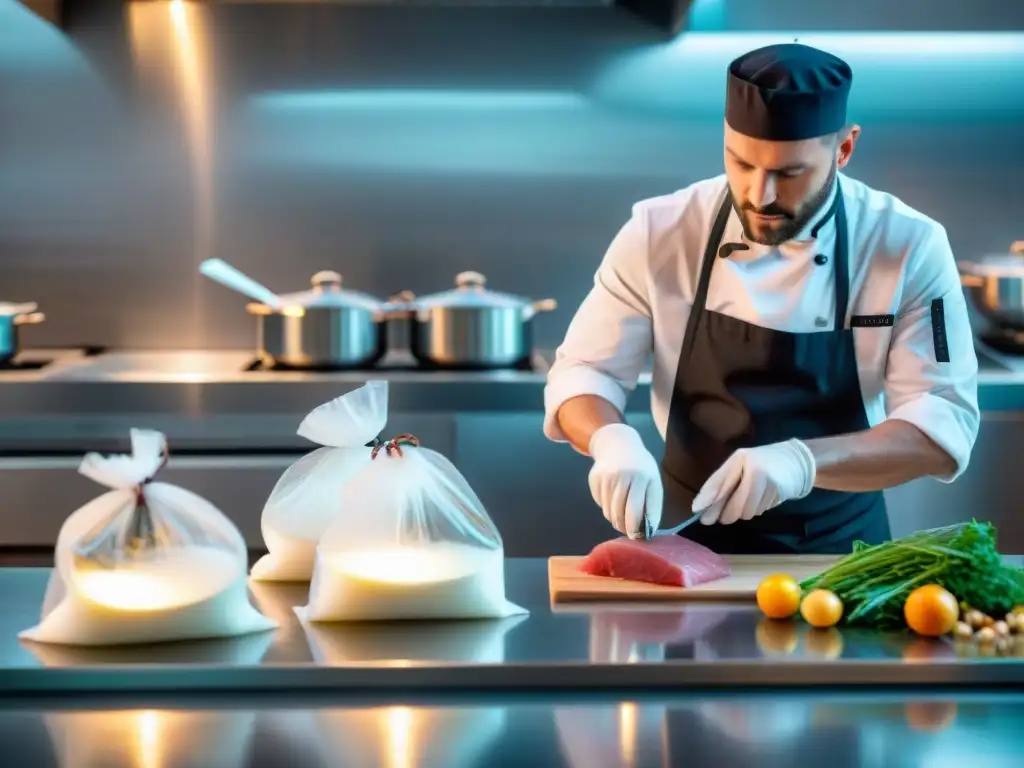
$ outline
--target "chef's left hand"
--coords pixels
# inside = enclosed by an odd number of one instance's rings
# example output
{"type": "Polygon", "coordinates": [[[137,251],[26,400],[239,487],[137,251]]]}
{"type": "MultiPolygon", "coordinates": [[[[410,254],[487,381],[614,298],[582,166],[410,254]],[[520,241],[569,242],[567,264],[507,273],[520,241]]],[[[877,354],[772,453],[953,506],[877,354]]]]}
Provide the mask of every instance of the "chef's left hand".
{"type": "Polygon", "coordinates": [[[796,438],[786,441],[753,448],[737,450],[710,476],[694,499],[692,509],[693,513],[702,512],[701,522],[706,525],[717,523],[730,524],[742,519],[749,520],[788,500],[801,498],[809,494],[813,487],[816,475],[815,460],[809,448],[796,438]]]}

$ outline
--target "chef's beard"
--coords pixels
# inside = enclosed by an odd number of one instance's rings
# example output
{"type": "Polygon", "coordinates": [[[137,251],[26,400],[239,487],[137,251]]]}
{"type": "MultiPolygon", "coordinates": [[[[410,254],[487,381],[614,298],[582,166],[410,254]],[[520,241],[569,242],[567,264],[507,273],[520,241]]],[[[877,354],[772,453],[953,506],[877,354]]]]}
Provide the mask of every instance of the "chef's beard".
{"type": "Polygon", "coordinates": [[[761,245],[775,246],[791,239],[807,225],[822,209],[829,197],[838,172],[838,162],[833,162],[828,177],[819,190],[812,195],[796,214],[792,213],[773,203],[760,209],[748,204],[740,206],[737,202],[734,194],[730,191],[730,197],[734,208],[741,222],[746,238],[761,245]],[[750,212],[756,212],[768,215],[779,215],[784,217],[776,228],[764,228],[760,235],[756,235],[749,219],[750,212]]]}

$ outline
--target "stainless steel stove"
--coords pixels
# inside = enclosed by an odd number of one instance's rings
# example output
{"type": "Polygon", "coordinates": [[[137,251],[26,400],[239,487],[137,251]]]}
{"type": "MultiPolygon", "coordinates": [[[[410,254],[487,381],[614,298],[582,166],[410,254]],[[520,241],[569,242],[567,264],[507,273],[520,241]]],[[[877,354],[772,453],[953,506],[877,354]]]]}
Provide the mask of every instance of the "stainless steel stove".
{"type": "Polygon", "coordinates": [[[14,358],[0,363],[0,375],[41,371],[56,365],[93,359],[105,352],[105,347],[91,347],[69,348],[35,349],[21,351],[14,358]]]}
{"type": "MultiPolygon", "coordinates": [[[[453,369],[426,365],[416,360],[410,352],[402,350],[390,351],[376,366],[357,369],[342,369],[326,367],[303,368],[255,358],[243,369],[248,372],[266,372],[317,373],[330,374],[356,370],[369,374],[382,374],[398,372],[454,372],[453,369]]],[[[522,364],[493,369],[483,368],[475,369],[471,368],[457,369],[466,372],[485,372],[494,370],[517,371],[529,372],[548,369],[548,364],[542,355],[536,354],[522,364]]]]}
{"type": "Polygon", "coordinates": [[[55,381],[159,383],[269,382],[360,381],[383,376],[425,376],[422,380],[443,381],[466,377],[471,380],[482,381],[511,376],[545,376],[550,367],[550,356],[540,352],[534,354],[528,365],[512,368],[475,371],[459,371],[427,368],[421,365],[408,352],[390,352],[376,367],[355,370],[305,369],[264,364],[250,350],[157,350],[139,351],[85,349],[77,350],[32,350],[24,352],[16,359],[25,362],[11,372],[39,371],[48,380],[55,381]]]}

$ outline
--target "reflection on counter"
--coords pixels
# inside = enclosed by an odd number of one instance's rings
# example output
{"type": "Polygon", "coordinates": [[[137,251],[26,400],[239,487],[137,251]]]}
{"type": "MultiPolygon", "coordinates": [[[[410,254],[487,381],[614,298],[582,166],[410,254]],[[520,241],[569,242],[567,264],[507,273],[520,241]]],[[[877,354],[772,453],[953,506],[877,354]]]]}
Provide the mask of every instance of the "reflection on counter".
{"type": "Polygon", "coordinates": [[[631,663],[664,661],[666,645],[700,643],[717,625],[727,620],[730,609],[701,605],[691,605],[682,610],[677,607],[673,610],[639,608],[631,611],[597,611],[590,618],[590,661],[597,663],[631,663]]]}
{"type": "Polygon", "coordinates": [[[46,667],[54,668],[67,667],[83,667],[113,664],[173,664],[251,666],[260,664],[274,641],[273,633],[265,632],[259,634],[195,641],[141,645],[103,646],[76,646],[23,641],[22,645],[46,667]]]}
{"type": "Polygon", "coordinates": [[[202,766],[206,768],[234,768],[246,764],[256,716],[255,712],[208,711],[204,712],[143,710],[53,712],[44,716],[59,768],[145,768],[161,766],[202,766]]]}
{"type": "MultiPolygon", "coordinates": [[[[822,754],[828,754],[830,768],[873,766],[922,766],[946,754],[934,737],[947,747],[955,743],[954,733],[967,736],[959,726],[957,701],[924,699],[887,703],[823,702],[805,698],[770,698],[708,700],[674,704],[624,702],[612,705],[555,707],[554,714],[560,752],[571,768],[636,768],[665,765],[720,765],[768,768],[821,764],[822,754]]],[[[1000,732],[1010,724],[1010,719],[974,717],[970,724],[977,750],[985,730],[984,755],[996,761],[984,765],[1010,766],[1014,748],[1010,731],[1000,732]]],[[[982,707],[968,705],[976,714],[982,707]]],[[[956,752],[966,751],[961,743],[956,752]]]]}
{"type": "Polygon", "coordinates": [[[632,700],[612,706],[600,707],[567,706],[554,708],[554,718],[561,755],[572,768],[639,768],[643,766],[665,765],[658,759],[664,755],[666,707],[653,704],[644,706],[632,700]]]}
{"type": "Polygon", "coordinates": [[[732,768],[785,768],[821,765],[825,754],[830,768],[915,768],[960,765],[966,760],[990,768],[1011,768],[1019,764],[1019,724],[1024,714],[1024,696],[1009,694],[927,696],[919,692],[890,697],[865,692],[838,697],[818,692],[811,695],[640,696],[627,701],[592,693],[585,698],[468,696],[444,703],[424,699],[379,701],[371,705],[336,704],[315,708],[299,697],[294,708],[279,703],[258,709],[247,696],[240,710],[158,705],[146,709],[46,710],[21,702],[16,709],[0,709],[0,749],[16,747],[24,765],[34,768],[127,768],[131,767],[277,768],[281,766],[378,768],[660,768],[664,766],[728,766],[732,768]]]}
{"type": "Polygon", "coordinates": [[[488,765],[480,758],[502,736],[508,709],[502,706],[481,706],[425,708],[401,705],[379,707],[266,713],[267,722],[290,746],[287,750],[297,765],[378,766],[382,768],[412,768],[431,766],[457,768],[488,765]],[[326,763],[313,762],[313,755],[329,757],[326,763]]]}
{"type": "Polygon", "coordinates": [[[684,606],[639,606],[631,610],[593,610],[590,614],[590,661],[596,663],[655,663],[670,660],[712,661],[754,659],[816,662],[843,659],[899,659],[913,663],[945,661],[964,654],[950,640],[917,637],[908,633],[882,634],[861,629],[813,628],[799,620],[773,620],[765,618],[756,610],[738,610],[736,606],[700,603],[684,606]]]}
{"type": "Polygon", "coordinates": [[[453,621],[416,621],[416,632],[410,632],[409,622],[324,624],[304,623],[313,658],[317,664],[324,666],[341,666],[368,662],[404,665],[434,663],[495,665],[505,663],[505,635],[528,617],[520,615],[504,619],[453,621]]]}
{"type": "Polygon", "coordinates": [[[264,614],[280,623],[281,628],[274,639],[274,646],[266,656],[266,662],[311,662],[321,666],[339,666],[368,663],[391,665],[406,665],[439,663],[462,664],[503,664],[506,657],[506,635],[528,618],[524,614],[504,619],[451,621],[313,623],[298,620],[295,607],[306,602],[309,585],[250,581],[250,587],[255,603],[264,614]],[[295,653],[301,647],[308,658],[298,658],[295,653]]]}

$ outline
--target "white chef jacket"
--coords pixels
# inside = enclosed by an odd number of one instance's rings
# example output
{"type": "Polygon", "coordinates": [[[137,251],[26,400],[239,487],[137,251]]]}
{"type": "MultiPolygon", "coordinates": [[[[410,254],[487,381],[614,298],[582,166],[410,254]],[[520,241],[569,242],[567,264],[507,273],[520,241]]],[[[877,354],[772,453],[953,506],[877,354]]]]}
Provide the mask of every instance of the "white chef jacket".
{"type": "MultiPolygon", "coordinates": [[[[895,315],[894,325],[853,328],[858,373],[866,415],[872,427],[888,418],[911,422],[949,453],[956,463],[954,473],[937,478],[949,483],[966,469],[980,424],[977,397],[977,360],[964,296],[945,228],[891,195],[839,174],[848,224],[850,286],[847,326],[851,315],[895,315]],[[936,362],[931,306],[935,298],[943,298],[949,362],[936,362]]],[[[639,202],[611,244],[595,276],[594,285],[573,319],[546,380],[544,433],[555,442],[567,442],[554,416],[567,399],[586,394],[600,396],[622,411],[645,363],[653,351],[651,408],[656,426],[663,439],[683,340],[707,239],[727,185],[725,174],[690,185],[674,193],[639,202]]],[[[738,215],[732,211],[722,242],[743,242],[749,246],[714,264],[706,301],[707,309],[762,327],[793,332],[827,332],[834,327],[834,277],[835,219],[831,218],[812,236],[813,221],[791,240],[778,246],[762,246],[746,239],[738,215]]]]}

